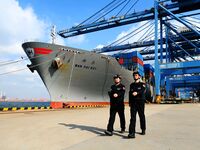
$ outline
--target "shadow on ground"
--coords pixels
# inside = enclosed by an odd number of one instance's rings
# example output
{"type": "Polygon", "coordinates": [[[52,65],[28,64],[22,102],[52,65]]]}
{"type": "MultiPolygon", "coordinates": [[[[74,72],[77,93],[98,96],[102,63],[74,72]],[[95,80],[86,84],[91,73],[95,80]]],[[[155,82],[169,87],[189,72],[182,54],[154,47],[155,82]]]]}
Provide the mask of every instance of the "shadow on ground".
{"type": "Polygon", "coordinates": [[[104,135],[104,131],[106,130],[99,128],[90,126],[82,125],[73,124],[59,123],[59,125],[63,125],[64,126],[69,127],[69,129],[79,129],[84,131],[88,131],[94,133],[98,135],[104,135]]]}
{"type": "MultiPolygon", "coordinates": [[[[64,126],[69,127],[69,129],[79,129],[83,131],[86,131],[94,133],[100,136],[108,136],[106,135],[105,135],[104,131],[106,130],[101,128],[91,126],[81,125],[73,124],[59,123],[59,125],[63,125],[64,126]]],[[[112,134],[114,135],[120,136],[124,138],[125,138],[125,136],[121,134],[115,133],[120,131],[117,131],[112,134]]]]}

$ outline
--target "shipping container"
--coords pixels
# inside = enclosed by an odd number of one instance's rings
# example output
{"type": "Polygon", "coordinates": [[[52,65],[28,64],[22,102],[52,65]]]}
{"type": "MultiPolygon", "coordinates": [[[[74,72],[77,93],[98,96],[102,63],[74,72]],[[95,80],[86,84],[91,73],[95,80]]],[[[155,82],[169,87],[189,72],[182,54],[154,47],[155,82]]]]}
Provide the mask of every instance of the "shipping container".
{"type": "Polygon", "coordinates": [[[142,56],[139,52],[135,51],[134,52],[126,53],[122,53],[114,54],[113,57],[115,57],[117,61],[118,61],[121,66],[129,70],[134,71],[139,71],[140,74],[143,78],[144,76],[144,65],[142,56]]]}
{"type": "Polygon", "coordinates": [[[152,65],[148,64],[144,64],[144,70],[146,71],[150,70],[150,71],[154,72],[154,69],[152,65]]]}
{"type": "Polygon", "coordinates": [[[138,63],[143,66],[144,66],[144,65],[143,61],[139,58],[137,57],[132,57],[132,62],[137,63],[138,63]]]}
{"type": "Polygon", "coordinates": [[[124,63],[124,59],[123,58],[119,58],[118,61],[120,65],[123,65],[124,63]]]}
{"type": "Polygon", "coordinates": [[[143,61],[143,57],[142,56],[139,52],[135,51],[128,53],[122,53],[118,54],[120,58],[121,57],[127,59],[132,59],[132,57],[137,57],[141,60],[143,61]]]}

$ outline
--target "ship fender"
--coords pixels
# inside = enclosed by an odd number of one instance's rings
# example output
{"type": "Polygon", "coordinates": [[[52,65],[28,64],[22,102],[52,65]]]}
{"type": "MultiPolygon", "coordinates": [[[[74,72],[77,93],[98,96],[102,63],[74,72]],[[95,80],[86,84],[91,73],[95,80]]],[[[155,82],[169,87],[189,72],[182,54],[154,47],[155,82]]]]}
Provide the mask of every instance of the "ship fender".
{"type": "Polygon", "coordinates": [[[59,69],[63,64],[63,62],[61,58],[57,57],[55,58],[54,59],[52,63],[52,67],[56,69],[59,69]]]}

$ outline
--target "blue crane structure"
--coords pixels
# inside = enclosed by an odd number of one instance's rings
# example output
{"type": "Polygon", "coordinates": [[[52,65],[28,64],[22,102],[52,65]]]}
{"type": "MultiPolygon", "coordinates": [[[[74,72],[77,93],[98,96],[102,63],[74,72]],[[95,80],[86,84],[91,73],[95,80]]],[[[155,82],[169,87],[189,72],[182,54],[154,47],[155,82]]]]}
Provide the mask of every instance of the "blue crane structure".
{"type": "MultiPolygon", "coordinates": [[[[117,51],[121,51],[134,48],[145,48],[139,52],[143,55],[155,54],[152,56],[144,56],[144,61],[149,60],[154,60],[155,70],[155,89],[158,101],[164,86],[167,89],[166,96],[169,97],[169,90],[172,90],[176,83],[180,86],[184,81],[184,86],[186,83],[185,81],[189,79],[193,84],[192,79],[198,86],[200,91],[200,79],[199,81],[200,69],[200,62],[199,58],[200,50],[200,28],[192,23],[188,18],[193,17],[200,14],[199,10],[200,8],[200,0],[154,0],[154,7],[146,10],[137,12],[129,13],[132,8],[139,1],[136,0],[128,11],[123,15],[118,16],[122,11],[128,4],[131,0],[113,0],[113,1],[93,15],[78,25],[68,29],[59,31],[58,33],[61,37],[66,38],[79,35],[98,31],[144,21],[150,21],[155,20],[150,25],[154,24],[154,33],[147,34],[145,38],[136,42],[125,44],[121,44],[126,40],[137,34],[135,33],[131,33],[125,36],[122,42],[117,41],[111,44],[100,49],[96,49],[96,51],[101,53],[117,51]],[[116,15],[108,19],[105,19],[105,16],[122,4],[125,4],[116,15]],[[172,21],[175,21],[185,27],[177,27],[172,21]],[[88,22],[97,15],[99,17],[92,22],[88,22]],[[108,10],[109,6],[113,6],[113,9],[108,10]],[[177,75],[182,76],[176,80],[177,75]],[[98,15],[103,12],[104,10],[104,15],[98,15]],[[176,65],[180,67],[177,71],[177,69],[176,65]],[[149,37],[154,37],[154,39],[150,39],[149,37]],[[185,77],[185,76],[189,74],[189,77],[185,77]]],[[[139,33],[138,29],[136,29],[135,32],[139,33]]],[[[199,25],[200,23],[198,20],[197,22],[199,25]]],[[[149,28],[149,30],[153,28],[149,28]]]]}
{"type": "Polygon", "coordinates": [[[168,98],[170,97],[170,93],[174,93],[172,92],[177,88],[183,87],[187,88],[189,87],[196,91],[199,90],[200,81],[200,77],[199,73],[200,71],[200,67],[199,60],[195,60],[197,61],[178,62],[174,63],[170,63],[160,64],[161,83],[162,91],[166,93],[166,98],[168,98]],[[181,76],[185,74],[189,76],[181,76]]]}

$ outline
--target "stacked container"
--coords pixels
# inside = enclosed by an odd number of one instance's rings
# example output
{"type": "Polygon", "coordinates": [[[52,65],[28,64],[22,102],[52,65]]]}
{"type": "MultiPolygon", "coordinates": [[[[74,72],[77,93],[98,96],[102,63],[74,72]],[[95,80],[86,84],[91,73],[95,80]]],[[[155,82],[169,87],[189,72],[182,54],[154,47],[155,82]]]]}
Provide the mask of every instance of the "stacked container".
{"type": "Polygon", "coordinates": [[[144,64],[144,68],[145,76],[146,79],[153,78],[154,76],[154,69],[152,65],[148,64],[144,64]]]}
{"type": "Polygon", "coordinates": [[[134,52],[127,53],[123,53],[115,54],[114,57],[118,58],[118,60],[119,64],[126,68],[127,69],[133,71],[138,71],[143,78],[144,76],[144,66],[143,59],[142,55],[138,52],[136,51],[132,51],[134,52]]]}

